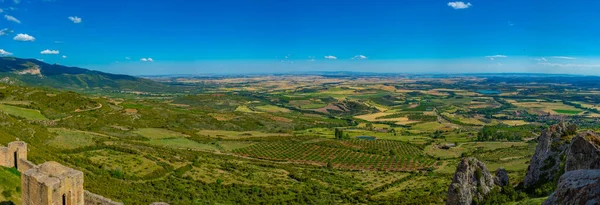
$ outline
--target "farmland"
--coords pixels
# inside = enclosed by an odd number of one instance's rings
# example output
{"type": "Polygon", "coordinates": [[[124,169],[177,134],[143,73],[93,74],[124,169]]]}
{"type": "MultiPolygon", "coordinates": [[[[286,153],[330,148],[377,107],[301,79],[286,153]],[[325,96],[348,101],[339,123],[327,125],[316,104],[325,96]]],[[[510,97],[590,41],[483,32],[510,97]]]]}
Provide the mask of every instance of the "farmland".
{"type": "Polygon", "coordinates": [[[373,141],[365,140],[355,140],[333,141],[326,140],[315,143],[304,143],[300,144],[292,143],[265,143],[232,151],[237,154],[262,159],[285,162],[310,163],[350,170],[368,170],[403,171],[416,170],[434,167],[436,163],[433,159],[423,156],[421,149],[415,146],[404,142],[385,140],[377,140],[373,141]]]}
{"type": "MultiPolygon", "coordinates": [[[[186,92],[128,93],[79,93],[14,85],[2,85],[0,143],[4,145],[18,138],[29,143],[29,156],[33,162],[56,161],[83,171],[86,177],[85,189],[128,204],[148,204],[155,201],[167,201],[173,204],[296,204],[439,204],[444,202],[450,181],[460,159],[467,156],[477,157],[491,169],[506,167],[514,186],[523,177],[536,145],[535,137],[548,125],[562,121],[575,122],[582,129],[600,130],[599,92],[586,85],[529,83],[525,77],[401,76],[371,76],[283,75],[279,76],[256,76],[179,78],[167,80],[170,85],[203,88],[186,92]],[[576,88],[586,95],[571,92],[576,88]]],[[[1,200],[19,201],[12,195],[1,200]]],[[[537,196],[531,195],[528,200],[538,200],[537,196]]]]}

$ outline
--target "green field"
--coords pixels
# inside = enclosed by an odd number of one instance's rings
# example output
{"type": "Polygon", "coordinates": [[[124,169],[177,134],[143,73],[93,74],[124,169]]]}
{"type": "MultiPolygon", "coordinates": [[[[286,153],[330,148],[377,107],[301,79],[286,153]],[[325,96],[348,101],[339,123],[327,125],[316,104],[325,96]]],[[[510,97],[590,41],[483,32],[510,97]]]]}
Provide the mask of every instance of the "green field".
{"type": "Polygon", "coordinates": [[[144,157],[112,150],[98,150],[94,151],[91,151],[78,154],[84,158],[88,159],[93,164],[99,167],[108,171],[115,172],[120,172],[125,175],[131,175],[135,177],[143,177],[154,172],[164,168],[159,166],[154,162],[144,157]]]}
{"type": "Polygon", "coordinates": [[[577,110],[569,110],[555,109],[554,111],[561,114],[574,115],[576,115],[582,112],[583,111],[577,110]]]}
{"type": "Polygon", "coordinates": [[[277,161],[288,161],[300,163],[311,163],[323,165],[330,163],[335,167],[342,169],[359,170],[378,170],[399,171],[416,170],[425,168],[434,167],[436,163],[433,159],[421,156],[422,152],[418,147],[403,142],[387,140],[346,140],[342,141],[330,140],[325,140],[312,143],[262,143],[245,148],[233,150],[233,152],[239,155],[262,159],[277,161]]]}
{"type": "Polygon", "coordinates": [[[44,115],[43,116],[39,110],[36,110],[18,107],[9,105],[1,104],[0,105],[0,110],[1,110],[11,115],[23,118],[30,120],[47,120],[47,119],[44,115]]]}
{"type": "Polygon", "coordinates": [[[170,138],[166,139],[162,139],[152,140],[147,143],[158,146],[162,146],[167,147],[181,149],[202,150],[217,150],[217,146],[216,148],[215,145],[206,144],[202,144],[185,138],[170,138]]]}
{"type": "Polygon", "coordinates": [[[159,128],[142,128],[135,131],[133,132],[135,133],[143,136],[152,140],[156,140],[174,138],[178,138],[187,137],[187,135],[173,131],[165,129],[159,128]]]}
{"type": "Polygon", "coordinates": [[[64,129],[60,128],[52,128],[48,131],[58,134],[53,139],[48,142],[48,145],[58,148],[63,149],[73,149],[88,146],[94,145],[94,138],[104,137],[96,133],[93,133],[75,130],[64,129]]]}
{"type": "MultiPolygon", "coordinates": [[[[85,172],[85,187],[90,191],[127,204],[148,204],[155,201],[164,201],[173,204],[444,204],[451,180],[458,164],[463,157],[474,157],[485,163],[490,172],[502,166],[508,170],[511,183],[522,196],[535,196],[516,186],[522,181],[537,144],[534,139],[549,125],[564,121],[578,122],[580,130],[600,130],[597,120],[600,113],[591,106],[600,104],[600,90],[566,84],[520,82],[518,77],[511,77],[509,82],[500,84],[487,82],[505,78],[488,76],[464,76],[442,77],[399,75],[374,76],[366,75],[300,75],[268,76],[257,75],[159,79],[169,83],[170,91],[146,92],[134,90],[76,92],[16,85],[0,84],[0,144],[4,145],[18,138],[28,143],[28,157],[35,164],[54,161],[85,172]],[[481,96],[474,90],[500,90],[503,94],[492,96],[481,96]],[[372,141],[356,138],[360,136],[375,137],[372,141]]],[[[0,191],[11,185],[17,194],[18,177],[0,169],[0,191]]],[[[8,199],[19,203],[19,198],[12,195],[8,199]]],[[[0,204],[7,198],[0,194],[0,204]]],[[[537,198],[526,203],[540,202],[537,198]]]]}

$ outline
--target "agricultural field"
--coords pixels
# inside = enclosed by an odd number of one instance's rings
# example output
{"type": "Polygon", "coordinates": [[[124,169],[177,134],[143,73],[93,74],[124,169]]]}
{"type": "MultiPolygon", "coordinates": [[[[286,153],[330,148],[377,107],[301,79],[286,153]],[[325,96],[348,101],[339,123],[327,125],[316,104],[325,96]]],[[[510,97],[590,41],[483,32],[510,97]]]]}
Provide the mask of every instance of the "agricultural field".
{"type": "MultiPolygon", "coordinates": [[[[129,92],[107,93],[98,91],[82,93],[2,84],[0,99],[0,144],[4,145],[18,138],[29,143],[29,157],[34,162],[56,161],[83,171],[86,177],[85,187],[93,192],[129,204],[148,204],[157,200],[175,204],[443,204],[452,176],[461,157],[472,156],[484,161],[490,170],[504,166],[515,186],[523,176],[536,145],[536,136],[549,125],[563,121],[577,123],[581,130],[600,130],[600,92],[584,85],[528,82],[528,78],[484,76],[371,76],[317,75],[301,76],[275,75],[263,76],[212,77],[159,79],[174,87],[185,85],[186,92],[129,92]]],[[[6,188],[3,184],[18,181],[18,175],[0,174],[0,192],[6,188]]],[[[0,198],[18,203],[20,199],[11,194],[0,198]]],[[[535,201],[540,197],[528,195],[526,200],[535,201]]]]}
{"type": "Polygon", "coordinates": [[[299,145],[296,143],[264,143],[240,149],[233,150],[233,152],[239,155],[256,158],[284,162],[289,162],[315,164],[323,166],[329,166],[342,169],[355,170],[370,170],[403,171],[416,170],[435,167],[436,161],[422,155],[422,150],[416,146],[403,142],[387,140],[364,140],[358,139],[354,140],[333,141],[329,140],[312,143],[303,143],[299,145]]]}
{"type": "Polygon", "coordinates": [[[56,134],[56,135],[52,140],[48,141],[48,145],[61,149],[73,149],[87,146],[91,146],[95,144],[94,139],[107,137],[100,134],[76,130],[72,130],[60,128],[50,128],[49,131],[56,134]]]}
{"type": "Polygon", "coordinates": [[[0,110],[14,116],[23,118],[29,120],[46,120],[47,118],[38,110],[29,109],[15,106],[6,104],[0,104],[0,110]]]}

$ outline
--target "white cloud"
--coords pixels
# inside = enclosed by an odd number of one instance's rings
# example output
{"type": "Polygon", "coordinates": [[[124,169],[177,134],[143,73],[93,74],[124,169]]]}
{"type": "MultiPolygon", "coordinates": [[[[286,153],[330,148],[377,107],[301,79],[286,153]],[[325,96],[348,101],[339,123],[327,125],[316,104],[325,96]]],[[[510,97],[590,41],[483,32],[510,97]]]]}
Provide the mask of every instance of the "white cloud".
{"type": "Polygon", "coordinates": [[[0,36],[8,35],[9,34],[13,32],[14,31],[7,28],[3,29],[1,29],[0,32],[0,36]]]}
{"type": "Polygon", "coordinates": [[[67,18],[72,21],[72,22],[77,24],[82,22],[82,19],[76,16],[71,16],[67,18]]]}
{"type": "Polygon", "coordinates": [[[68,57],[65,55],[63,55],[62,58],[65,59],[68,57]]]}
{"type": "Polygon", "coordinates": [[[465,3],[461,1],[458,1],[454,2],[449,2],[447,5],[455,9],[465,9],[470,7],[473,5],[470,3],[466,3],[465,5],[465,3]]]}
{"type": "Polygon", "coordinates": [[[21,1],[22,0],[13,0],[15,4],[19,4],[21,1]]]}
{"type": "Polygon", "coordinates": [[[330,55],[323,57],[326,59],[334,60],[337,60],[337,57],[335,56],[330,55]]]}
{"type": "Polygon", "coordinates": [[[14,22],[20,24],[21,22],[16,18],[12,16],[8,15],[4,15],[4,16],[6,20],[14,22]]]}
{"type": "Polygon", "coordinates": [[[4,12],[2,11],[4,10],[0,8],[0,13],[4,12]]]}
{"type": "Polygon", "coordinates": [[[544,57],[540,58],[537,58],[534,60],[541,61],[547,62],[548,60],[544,57]]]}
{"type": "Polygon", "coordinates": [[[490,59],[491,60],[495,60],[497,58],[506,58],[509,56],[501,55],[495,55],[491,56],[485,56],[485,57],[490,59]]]}
{"type": "Polygon", "coordinates": [[[27,34],[17,34],[13,39],[17,41],[31,41],[29,42],[35,41],[35,37],[31,36],[27,34]]]}
{"type": "Polygon", "coordinates": [[[558,59],[571,60],[575,60],[576,58],[564,56],[554,56],[550,58],[553,58],[558,59]]]}
{"type": "Polygon", "coordinates": [[[64,42],[60,41],[54,41],[55,44],[62,44],[64,42]]]}
{"type": "Polygon", "coordinates": [[[151,58],[141,58],[140,61],[145,62],[153,62],[155,61],[151,58]]]}
{"type": "Polygon", "coordinates": [[[3,49],[0,49],[0,56],[7,56],[12,55],[12,53],[8,52],[3,49]]]}
{"type": "Polygon", "coordinates": [[[363,55],[357,55],[352,58],[353,59],[359,59],[359,60],[363,59],[367,59],[367,57],[363,55]]]}
{"type": "Polygon", "coordinates": [[[131,60],[131,58],[129,57],[125,57],[126,60],[131,60]]]}
{"type": "Polygon", "coordinates": [[[41,50],[41,54],[47,55],[51,54],[52,55],[56,55],[61,53],[57,50],[51,50],[47,49],[42,51],[41,50]]]}

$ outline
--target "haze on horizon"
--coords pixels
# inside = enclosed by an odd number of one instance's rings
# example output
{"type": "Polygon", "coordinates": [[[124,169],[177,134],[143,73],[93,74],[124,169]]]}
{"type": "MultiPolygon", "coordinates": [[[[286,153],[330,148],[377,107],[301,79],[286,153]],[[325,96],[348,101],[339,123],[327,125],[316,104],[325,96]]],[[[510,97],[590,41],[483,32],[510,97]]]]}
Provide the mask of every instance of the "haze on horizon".
{"type": "Polygon", "coordinates": [[[588,0],[575,3],[555,0],[543,1],[456,1],[426,0],[388,1],[384,0],[322,1],[272,1],[268,0],[250,1],[233,0],[205,2],[180,0],[139,2],[130,0],[85,1],[65,0],[5,0],[0,2],[0,55],[38,59],[51,63],[88,68],[107,72],[138,75],[224,73],[270,73],[316,71],[344,71],[422,73],[508,73],[555,73],[600,75],[600,43],[597,39],[600,31],[593,20],[600,19],[600,2],[588,0]]]}

